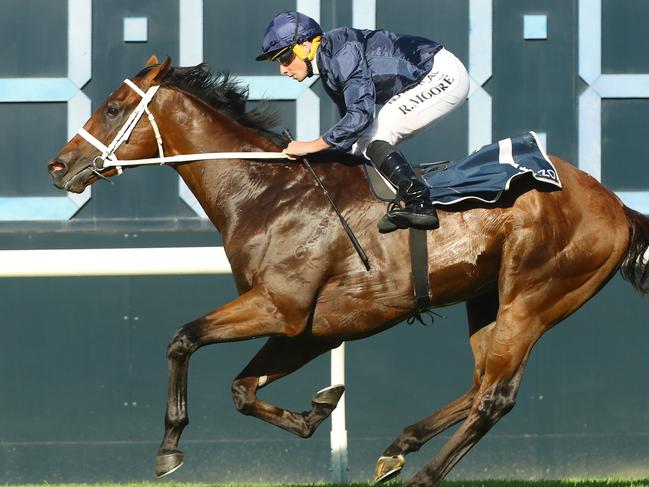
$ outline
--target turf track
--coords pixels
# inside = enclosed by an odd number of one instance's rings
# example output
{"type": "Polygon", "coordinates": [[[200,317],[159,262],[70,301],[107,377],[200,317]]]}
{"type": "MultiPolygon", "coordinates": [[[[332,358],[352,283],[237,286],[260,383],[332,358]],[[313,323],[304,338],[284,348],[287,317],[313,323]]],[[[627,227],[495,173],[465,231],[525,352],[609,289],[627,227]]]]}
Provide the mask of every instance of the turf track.
{"type": "MultiPolygon", "coordinates": [[[[482,481],[444,481],[441,487],[649,487],[649,478],[643,479],[574,479],[558,480],[524,481],[513,480],[507,481],[494,480],[482,481]]],[[[326,484],[322,483],[312,484],[223,484],[157,482],[155,483],[121,483],[73,484],[23,484],[14,486],[17,487],[142,487],[373,487],[378,484],[364,483],[334,484],[326,484]]],[[[402,482],[387,482],[384,487],[400,487],[402,482]]],[[[14,487],[13,484],[0,484],[3,487],[14,487]]]]}

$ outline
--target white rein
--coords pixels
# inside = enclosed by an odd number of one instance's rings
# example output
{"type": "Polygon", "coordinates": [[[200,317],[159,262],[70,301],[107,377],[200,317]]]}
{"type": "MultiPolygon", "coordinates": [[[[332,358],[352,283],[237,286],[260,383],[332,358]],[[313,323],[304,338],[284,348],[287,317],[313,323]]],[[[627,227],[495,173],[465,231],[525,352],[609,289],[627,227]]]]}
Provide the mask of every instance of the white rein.
{"type": "Polygon", "coordinates": [[[162,138],[155,119],[148,106],[159,88],[159,85],[150,87],[146,93],[142,90],[129,79],[123,81],[138,94],[143,98],[107,147],[82,127],[77,133],[102,153],[93,160],[91,168],[96,172],[111,167],[117,168],[118,174],[122,174],[122,167],[150,164],[156,164],[163,165],[167,163],[186,162],[202,160],[227,159],[288,159],[287,155],[281,152],[225,152],[190,154],[170,156],[164,156],[162,138]],[[129,160],[119,160],[115,153],[122,143],[127,141],[145,111],[154,132],[158,148],[159,157],[129,160]]]}

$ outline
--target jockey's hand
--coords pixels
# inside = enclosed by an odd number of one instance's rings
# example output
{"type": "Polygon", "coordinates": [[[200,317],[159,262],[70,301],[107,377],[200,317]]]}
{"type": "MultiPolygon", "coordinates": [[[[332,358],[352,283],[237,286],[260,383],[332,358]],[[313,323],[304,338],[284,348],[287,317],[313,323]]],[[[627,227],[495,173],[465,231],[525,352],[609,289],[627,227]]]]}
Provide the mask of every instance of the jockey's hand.
{"type": "Polygon", "coordinates": [[[301,141],[295,140],[290,142],[286,148],[282,152],[288,155],[290,159],[295,159],[299,157],[324,150],[330,147],[321,137],[312,141],[301,141]]]}

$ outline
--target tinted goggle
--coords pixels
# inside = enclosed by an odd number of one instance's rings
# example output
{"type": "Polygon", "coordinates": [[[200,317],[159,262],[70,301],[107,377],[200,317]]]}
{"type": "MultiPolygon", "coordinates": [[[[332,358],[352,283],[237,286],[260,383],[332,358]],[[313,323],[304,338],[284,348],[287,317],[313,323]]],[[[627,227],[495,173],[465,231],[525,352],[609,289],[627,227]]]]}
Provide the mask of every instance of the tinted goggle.
{"type": "Polygon", "coordinates": [[[296,55],[293,49],[294,45],[291,45],[282,50],[277,54],[271,58],[271,60],[285,66],[291,63],[294,59],[296,55]]]}

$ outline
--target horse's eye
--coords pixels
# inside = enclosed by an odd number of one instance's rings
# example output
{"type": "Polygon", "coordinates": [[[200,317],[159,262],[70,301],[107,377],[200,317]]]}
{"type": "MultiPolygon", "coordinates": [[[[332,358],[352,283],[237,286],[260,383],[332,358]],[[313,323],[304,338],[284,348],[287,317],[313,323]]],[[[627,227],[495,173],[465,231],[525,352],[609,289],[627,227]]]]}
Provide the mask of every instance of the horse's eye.
{"type": "Polygon", "coordinates": [[[120,107],[115,105],[110,105],[112,106],[108,106],[106,110],[106,114],[109,116],[114,117],[118,115],[120,111],[120,107]]]}

